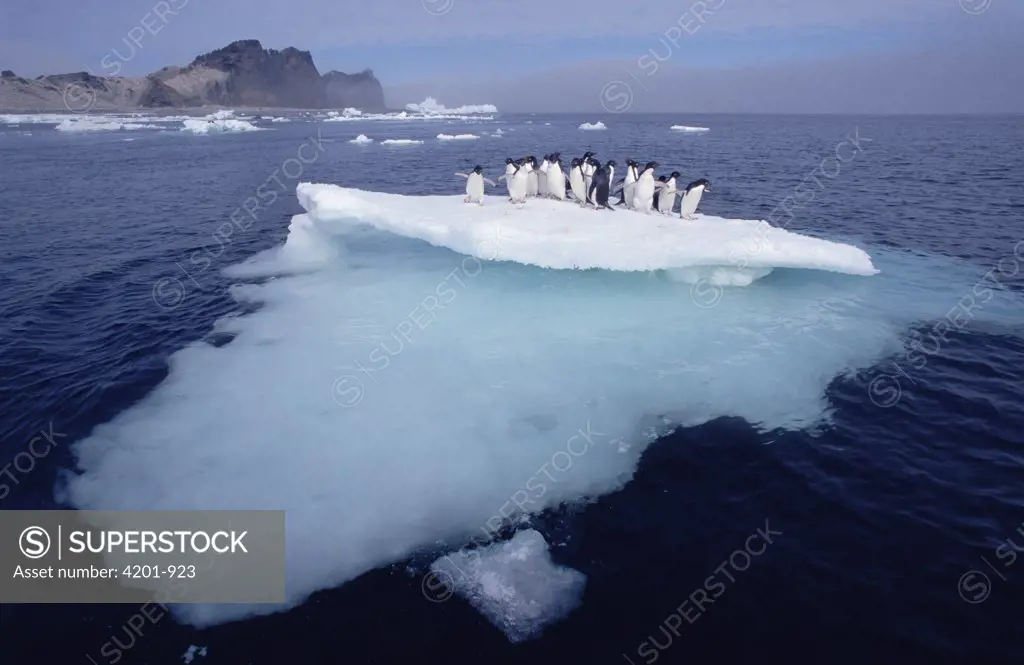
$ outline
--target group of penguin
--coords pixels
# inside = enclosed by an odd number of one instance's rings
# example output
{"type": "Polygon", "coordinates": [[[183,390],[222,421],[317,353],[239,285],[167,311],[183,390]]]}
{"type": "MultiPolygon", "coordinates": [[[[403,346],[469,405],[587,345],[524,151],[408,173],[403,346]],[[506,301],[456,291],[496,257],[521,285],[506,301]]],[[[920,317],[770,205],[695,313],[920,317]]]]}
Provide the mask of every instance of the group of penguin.
{"type": "MultiPolygon", "coordinates": [[[[613,186],[616,162],[611,160],[604,164],[595,159],[593,152],[588,151],[580,158],[572,158],[568,174],[563,171],[560,153],[546,154],[539,165],[533,155],[516,160],[510,157],[505,160],[506,171],[498,180],[506,180],[510,203],[517,204],[525,203],[527,199],[536,197],[565,200],[571,195],[581,206],[593,206],[595,210],[614,210],[608,200],[612,194],[621,192],[618,204],[650,215],[653,209],[663,214],[672,214],[677,198],[681,193],[680,218],[693,219],[703,193],[710,191],[710,182],[703,178],[692,182],[684,188],[678,188],[677,179],[681,176],[678,171],[655,179],[654,170],[660,166],[656,161],[649,162],[641,169],[636,160],[626,159],[626,177],[613,186]]],[[[483,167],[477,164],[471,173],[454,174],[467,179],[465,202],[483,205],[485,183],[494,186],[498,183],[483,177],[483,167]]]]}

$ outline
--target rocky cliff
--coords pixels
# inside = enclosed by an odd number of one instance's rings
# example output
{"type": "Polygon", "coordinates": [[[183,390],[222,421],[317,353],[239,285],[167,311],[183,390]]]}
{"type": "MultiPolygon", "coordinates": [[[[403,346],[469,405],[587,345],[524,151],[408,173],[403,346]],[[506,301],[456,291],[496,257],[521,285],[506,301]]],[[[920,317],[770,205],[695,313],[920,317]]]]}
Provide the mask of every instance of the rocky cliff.
{"type": "Polygon", "coordinates": [[[145,77],[100,77],[84,72],[25,79],[5,70],[0,76],[0,109],[65,110],[73,111],[165,107],[181,108],[212,105],[232,107],[306,108],[311,109],[352,107],[368,111],[385,110],[382,86],[369,69],[353,75],[332,71],[321,77],[309,52],[289,47],[282,50],[264,49],[258,40],[241,40],[198,57],[186,67],[166,67],[145,77]]]}

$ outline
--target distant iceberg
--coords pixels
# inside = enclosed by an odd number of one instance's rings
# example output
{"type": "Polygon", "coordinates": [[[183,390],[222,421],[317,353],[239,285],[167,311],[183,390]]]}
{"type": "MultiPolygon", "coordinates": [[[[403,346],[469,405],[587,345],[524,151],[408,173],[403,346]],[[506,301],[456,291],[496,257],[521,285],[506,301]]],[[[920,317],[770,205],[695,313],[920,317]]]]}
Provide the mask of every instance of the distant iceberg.
{"type": "Polygon", "coordinates": [[[373,143],[374,139],[370,138],[363,134],[360,134],[355,138],[349,141],[349,143],[356,144],[368,144],[373,143]]]}
{"type": "Polygon", "coordinates": [[[381,142],[382,145],[417,145],[425,143],[421,140],[403,139],[388,139],[381,142]]]}
{"type": "Polygon", "coordinates": [[[64,119],[54,128],[58,131],[65,132],[90,132],[113,131],[129,131],[149,129],[162,129],[160,125],[126,122],[115,119],[108,119],[101,117],[80,116],[72,119],[64,119]]]}
{"type": "Polygon", "coordinates": [[[587,122],[580,124],[578,128],[581,130],[586,130],[590,131],[597,130],[606,130],[607,128],[604,123],[600,121],[596,123],[587,123],[587,122]]]}
{"type": "Polygon", "coordinates": [[[674,131],[685,132],[704,132],[709,131],[709,128],[703,127],[690,126],[680,125],[673,125],[670,129],[674,131]]]}
{"type": "Polygon", "coordinates": [[[692,220],[620,210],[600,214],[568,203],[534,198],[522,209],[512,208],[504,197],[487,196],[483,207],[464,205],[462,196],[407,196],[343,188],[334,185],[303,183],[296,188],[299,203],[326,233],[344,233],[346,229],[362,224],[485,260],[511,261],[553,269],[600,269],[620,271],[668,270],[681,282],[744,286],[769,274],[775,268],[802,268],[865,276],[877,273],[869,255],[858,247],[797,234],[758,220],[743,220],[701,215],[692,220]]]}
{"type": "Polygon", "coordinates": [[[448,108],[437,102],[437,100],[431,97],[427,97],[423,102],[406,104],[405,110],[415,113],[420,113],[428,115],[450,114],[491,114],[498,113],[498,109],[494,105],[488,104],[466,105],[453,108],[448,108]]]}
{"type": "Polygon", "coordinates": [[[463,140],[467,140],[478,139],[479,136],[472,134],[463,134],[453,135],[441,133],[437,135],[437,139],[442,141],[463,140]]]}

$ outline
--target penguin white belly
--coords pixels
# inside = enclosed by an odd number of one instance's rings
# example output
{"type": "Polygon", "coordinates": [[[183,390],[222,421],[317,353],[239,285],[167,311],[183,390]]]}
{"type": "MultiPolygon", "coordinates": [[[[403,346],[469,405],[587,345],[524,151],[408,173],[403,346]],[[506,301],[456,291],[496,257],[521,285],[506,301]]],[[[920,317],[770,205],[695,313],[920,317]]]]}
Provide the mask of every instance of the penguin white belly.
{"type": "Polygon", "coordinates": [[[654,180],[652,176],[643,175],[639,180],[634,187],[633,208],[638,211],[646,213],[650,212],[653,206],[653,197],[655,189],[654,180]]]}
{"type": "Polygon", "coordinates": [[[536,197],[539,191],[539,173],[528,166],[527,181],[527,196],[536,197]]]}
{"type": "Polygon", "coordinates": [[[537,178],[537,194],[542,197],[546,197],[548,194],[548,172],[550,166],[546,161],[541,164],[537,178]]]}
{"type": "Polygon", "coordinates": [[[693,216],[700,202],[705,187],[701,185],[692,189],[684,195],[680,207],[680,217],[687,218],[693,216]]]}
{"type": "Polygon", "coordinates": [[[558,164],[549,165],[547,176],[547,185],[549,195],[560,200],[564,200],[565,196],[564,175],[561,168],[558,164]]]}
{"type": "Polygon", "coordinates": [[[578,201],[583,202],[586,200],[585,189],[585,183],[583,175],[580,169],[575,168],[570,171],[570,185],[573,195],[578,201]]]}
{"type": "Polygon", "coordinates": [[[585,200],[590,203],[589,194],[591,187],[594,168],[592,165],[587,164],[582,167],[583,185],[583,190],[585,194],[585,200]]]}
{"type": "Polygon", "coordinates": [[[624,187],[625,204],[629,208],[635,208],[634,203],[635,190],[636,186],[636,181],[627,181],[624,187]]]}
{"type": "Polygon", "coordinates": [[[466,193],[469,200],[478,203],[482,201],[484,194],[484,180],[482,175],[476,173],[472,173],[467,180],[466,189],[466,193]]]}
{"type": "Polygon", "coordinates": [[[658,201],[658,211],[664,214],[671,214],[674,207],[677,195],[676,193],[670,191],[675,189],[676,183],[674,178],[667,180],[667,187],[660,193],[658,201]]]}
{"type": "Polygon", "coordinates": [[[510,164],[506,166],[505,177],[505,181],[508,193],[511,198],[513,189],[512,180],[513,177],[516,172],[516,167],[510,164]]]}
{"type": "Polygon", "coordinates": [[[511,179],[510,190],[510,195],[514,202],[521,202],[525,200],[527,195],[529,175],[525,168],[521,168],[511,179]]]}

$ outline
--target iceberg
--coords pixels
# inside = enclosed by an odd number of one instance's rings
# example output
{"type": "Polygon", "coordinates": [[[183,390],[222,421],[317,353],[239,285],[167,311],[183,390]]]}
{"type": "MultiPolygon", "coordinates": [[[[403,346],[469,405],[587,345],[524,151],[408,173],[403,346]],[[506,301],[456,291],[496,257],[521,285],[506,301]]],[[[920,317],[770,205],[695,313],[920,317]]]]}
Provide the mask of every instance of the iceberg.
{"type": "Polygon", "coordinates": [[[442,141],[463,140],[469,140],[478,139],[479,136],[472,134],[463,134],[453,135],[442,133],[437,135],[437,139],[442,141]]]}
{"type": "Polygon", "coordinates": [[[349,141],[349,143],[356,144],[361,144],[363,145],[373,143],[374,139],[370,138],[363,134],[359,134],[357,137],[349,141]]]}
{"type": "Polygon", "coordinates": [[[522,208],[512,207],[504,197],[487,196],[484,207],[464,204],[462,196],[408,196],[351,189],[327,184],[300,183],[296,189],[299,203],[326,233],[343,233],[350,228],[364,224],[395,235],[409,237],[480,259],[512,262],[552,269],[599,269],[619,271],[671,270],[676,278],[692,283],[703,281],[720,285],[746,285],[777,268],[810,269],[865,276],[877,273],[868,254],[855,246],[806,236],[772,226],[763,220],[745,220],[699,215],[693,220],[621,210],[596,212],[569,202],[533,198],[522,208]]]}
{"type": "Polygon", "coordinates": [[[438,102],[432,97],[427,97],[423,102],[406,104],[405,109],[410,112],[428,115],[452,115],[481,114],[493,114],[499,111],[494,105],[488,104],[483,104],[465,105],[454,108],[448,108],[438,102]]]}
{"type": "Polygon", "coordinates": [[[381,142],[382,145],[417,145],[425,143],[421,140],[405,139],[387,139],[381,142]]]}
{"type": "MultiPolygon", "coordinates": [[[[453,592],[466,600],[514,643],[537,637],[545,626],[562,618],[578,606],[587,578],[579,571],[553,564],[547,543],[540,533],[532,529],[518,531],[511,540],[478,549],[469,549],[441,557],[432,564],[431,571],[436,578],[423,585],[425,593],[429,589],[449,595],[453,592]]],[[[433,599],[440,602],[443,596],[433,599]]]]}
{"type": "Polygon", "coordinates": [[[600,121],[596,123],[590,123],[586,122],[579,125],[578,129],[583,130],[589,131],[602,130],[606,130],[607,128],[604,123],[600,121]]]}
{"type": "Polygon", "coordinates": [[[688,133],[705,132],[709,131],[709,128],[703,127],[690,126],[680,125],[673,125],[670,129],[674,131],[684,132],[688,133]]]}
{"type": "Polygon", "coordinates": [[[106,119],[99,117],[82,116],[75,119],[64,119],[54,128],[58,131],[65,132],[92,132],[115,131],[129,131],[149,129],[163,129],[160,125],[131,122],[125,122],[114,119],[106,119]]]}
{"type": "Polygon", "coordinates": [[[190,118],[183,121],[183,126],[180,131],[201,135],[216,133],[260,131],[266,131],[266,128],[258,127],[246,120],[224,117],[212,118],[208,116],[204,118],[190,118]]]}

